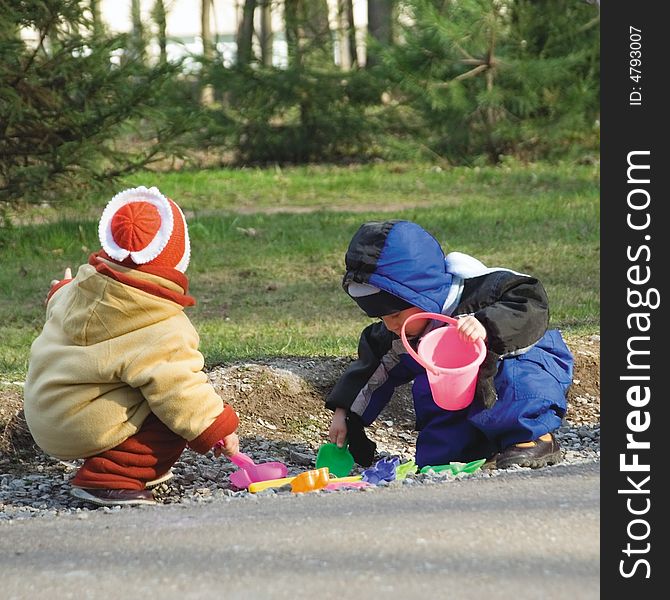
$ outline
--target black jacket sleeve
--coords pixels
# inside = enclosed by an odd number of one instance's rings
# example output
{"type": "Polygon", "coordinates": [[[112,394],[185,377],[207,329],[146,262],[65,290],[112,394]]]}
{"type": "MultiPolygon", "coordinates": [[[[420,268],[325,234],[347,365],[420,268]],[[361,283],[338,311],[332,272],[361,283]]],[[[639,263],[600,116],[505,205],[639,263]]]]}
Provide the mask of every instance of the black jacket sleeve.
{"type": "Polygon", "coordinates": [[[473,314],[484,326],[487,332],[487,354],[479,370],[475,396],[481,399],[487,408],[492,407],[497,399],[497,394],[493,381],[498,369],[499,358],[532,345],[542,337],[547,329],[549,317],[548,300],[545,289],[537,279],[505,271],[498,271],[479,277],[466,280],[460,302],[454,314],[473,314]]]}
{"type": "Polygon", "coordinates": [[[466,280],[462,296],[455,314],[473,314],[484,326],[487,332],[487,343],[489,350],[498,355],[504,355],[530,346],[538,341],[546,331],[549,319],[548,298],[545,290],[540,281],[534,278],[505,271],[497,271],[483,276],[466,280]]]}
{"type": "Polygon", "coordinates": [[[341,408],[349,409],[360,391],[367,383],[380,364],[382,358],[390,349],[395,335],[386,329],[383,323],[377,322],[366,327],[361,334],[358,347],[358,357],[345,371],[333,388],[326,400],[325,406],[330,409],[341,408]]]}

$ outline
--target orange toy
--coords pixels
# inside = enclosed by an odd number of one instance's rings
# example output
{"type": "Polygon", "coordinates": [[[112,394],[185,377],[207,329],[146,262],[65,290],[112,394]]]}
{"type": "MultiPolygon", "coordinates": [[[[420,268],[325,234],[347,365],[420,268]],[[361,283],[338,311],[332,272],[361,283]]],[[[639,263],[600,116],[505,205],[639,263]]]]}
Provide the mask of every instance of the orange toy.
{"type": "Polygon", "coordinates": [[[295,493],[302,493],[325,488],[330,482],[329,467],[323,467],[321,468],[307,471],[296,476],[291,483],[291,490],[295,493]]]}

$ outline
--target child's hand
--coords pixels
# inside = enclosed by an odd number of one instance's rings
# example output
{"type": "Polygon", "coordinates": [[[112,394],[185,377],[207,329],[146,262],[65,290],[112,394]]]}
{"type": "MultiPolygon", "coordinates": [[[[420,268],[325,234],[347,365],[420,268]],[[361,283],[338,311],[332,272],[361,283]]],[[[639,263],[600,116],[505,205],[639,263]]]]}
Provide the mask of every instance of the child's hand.
{"type": "Polygon", "coordinates": [[[347,435],[346,414],[346,410],[342,408],[336,408],[329,429],[329,438],[330,442],[335,444],[340,448],[344,447],[347,435]]]}
{"type": "Polygon", "coordinates": [[[70,267],[66,267],[63,278],[61,280],[57,279],[51,280],[50,284],[50,288],[57,284],[61,281],[72,279],[72,275],[70,267]]]}
{"type": "Polygon", "coordinates": [[[64,276],[62,280],[56,279],[51,280],[50,284],[50,288],[44,300],[45,307],[47,305],[50,298],[55,291],[60,287],[65,284],[65,282],[72,280],[72,275],[70,267],[67,267],[64,272],[64,276]]]}
{"type": "Polygon", "coordinates": [[[458,323],[457,327],[460,338],[474,343],[479,339],[485,340],[487,336],[486,330],[482,324],[473,315],[468,315],[464,316],[458,317],[458,323]]]}
{"type": "Polygon", "coordinates": [[[239,451],[239,438],[236,433],[232,433],[215,444],[214,449],[214,453],[216,457],[220,457],[222,454],[228,457],[238,453],[239,451]]]}

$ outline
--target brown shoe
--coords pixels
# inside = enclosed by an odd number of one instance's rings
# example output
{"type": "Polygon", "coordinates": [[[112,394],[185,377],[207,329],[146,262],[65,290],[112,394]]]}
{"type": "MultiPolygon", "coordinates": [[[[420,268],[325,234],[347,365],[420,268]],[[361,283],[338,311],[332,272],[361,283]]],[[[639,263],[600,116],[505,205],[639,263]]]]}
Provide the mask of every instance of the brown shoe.
{"type": "Polygon", "coordinates": [[[72,487],[71,494],[76,497],[103,506],[157,504],[151,491],[146,489],[140,490],[116,489],[104,489],[72,487]]]}
{"type": "Polygon", "coordinates": [[[548,433],[549,439],[543,440],[543,436],[531,442],[527,442],[510,446],[501,452],[496,459],[496,465],[498,469],[504,469],[515,465],[523,467],[538,468],[559,463],[562,459],[560,447],[553,433],[548,433]]]}

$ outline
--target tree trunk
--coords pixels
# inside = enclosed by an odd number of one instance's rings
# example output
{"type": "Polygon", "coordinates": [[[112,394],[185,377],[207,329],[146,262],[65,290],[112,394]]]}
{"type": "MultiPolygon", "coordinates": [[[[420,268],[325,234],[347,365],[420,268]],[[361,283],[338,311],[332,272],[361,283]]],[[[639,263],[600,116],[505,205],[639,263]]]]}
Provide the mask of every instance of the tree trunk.
{"type": "Polygon", "coordinates": [[[334,61],[332,38],[329,25],[327,0],[285,0],[285,15],[286,33],[289,61],[289,66],[299,66],[307,64],[317,67],[322,67],[326,64],[333,65],[334,61]]]}
{"type": "Polygon", "coordinates": [[[239,25],[236,38],[237,50],[237,64],[240,66],[248,65],[252,59],[252,44],[254,28],[254,15],[256,7],[256,0],[244,0],[242,18],[239,25]]]}
{"type": "MultiPolygon", "coordinates": [[[[206,70],[213,58],[214,52],[214,47],[212,39],[211,22],[211,14],[212,0],[202,0],[201,5],[201,26],[202,52],[206,70]]],[[[213,87],[203,82],[201,88],[201,105],[206,106],[213,104],[214,98],[213,87]]]]}
{"type": "Polygon", "coordinates": [[[321,66],[325,64],[334,65],[334,50],[333,41],[330,29],[329,18],[329,10],[327,0],[302,0],[301,5],[301,10],[303,17],[303,28],[306,47],[310,58],[310,62],[316,66],[321,66]]]}
{"type": "Polygon", "coordinates": [[[212,0],[202,0],[201,7],[201,27],[202,49],[203,57],[207,60],[211,60],[213,57],[213,44],[211,26],[211,12],[212,0]]]}
{"type": "Polygon", "coordinates": [[[353,0],[338,0],[338,24],[340,64],[342,70],[348,70],[358,65],[355,27],[353,9],[353,0]]]}
{"type": "Polygon", "coordinates": [[[271,67],[273,63],[273,40],[272,21],[271,0],[260,0],[261,19],[260,26],[260,37],[261,59],[263,66],[271,67]]]}
{"type": "Polygon", "coordinates": [[[285,28],[287,45],[288,61],[289,67],[300,67],[302,64],[302,54],[300,46],[299,7],[300,0],[285,0],[284,7],[285,28]]]}
{"type": "MultiPolygon", "coordinates": [[[[368,32],[375,45],[388,46],[392,44],[393,38],[393,16],[394,0],[368,0],[368,32]]],[[[370,68],[380,63],[379,53],[376,48],[372,47],[368,44],[367,50],[366,67],[370,68]]]]}
{"type": "Polygon", "coordinates": [[[93,30],[93,34],[96,39],[103,34],[105,30],[104,24],[102,19],[100,5],[102,0],[90,0],[90,9],[92,18],[93,30]]]}
{"type": "Polygon", "coordinates": [[[141,16],[141,0],[131,0],[131,18],[132,28],[130,50],[132,59],[143,63],[145,60],[145,54],[146,52],[144,36],[144,29],[141,16]]]}
{"type": "Polygon", "coordinates": [[[351,58],[352,67],[358,67],[359,63],[356,35],[356,30],[354,18],[353,0],[345,0],[344,4],[345,4],[346,17],[348,29],[348,34],[349,50],[351,58]]]}
{"type": "Polygon", "coordinates": [[[152,12],[153,19],[157,26],[157,39],[160,51],[159,62],[163,64],[167,63],[167,37],[166,12],[164,0],[156,0],[152,12]]]}

